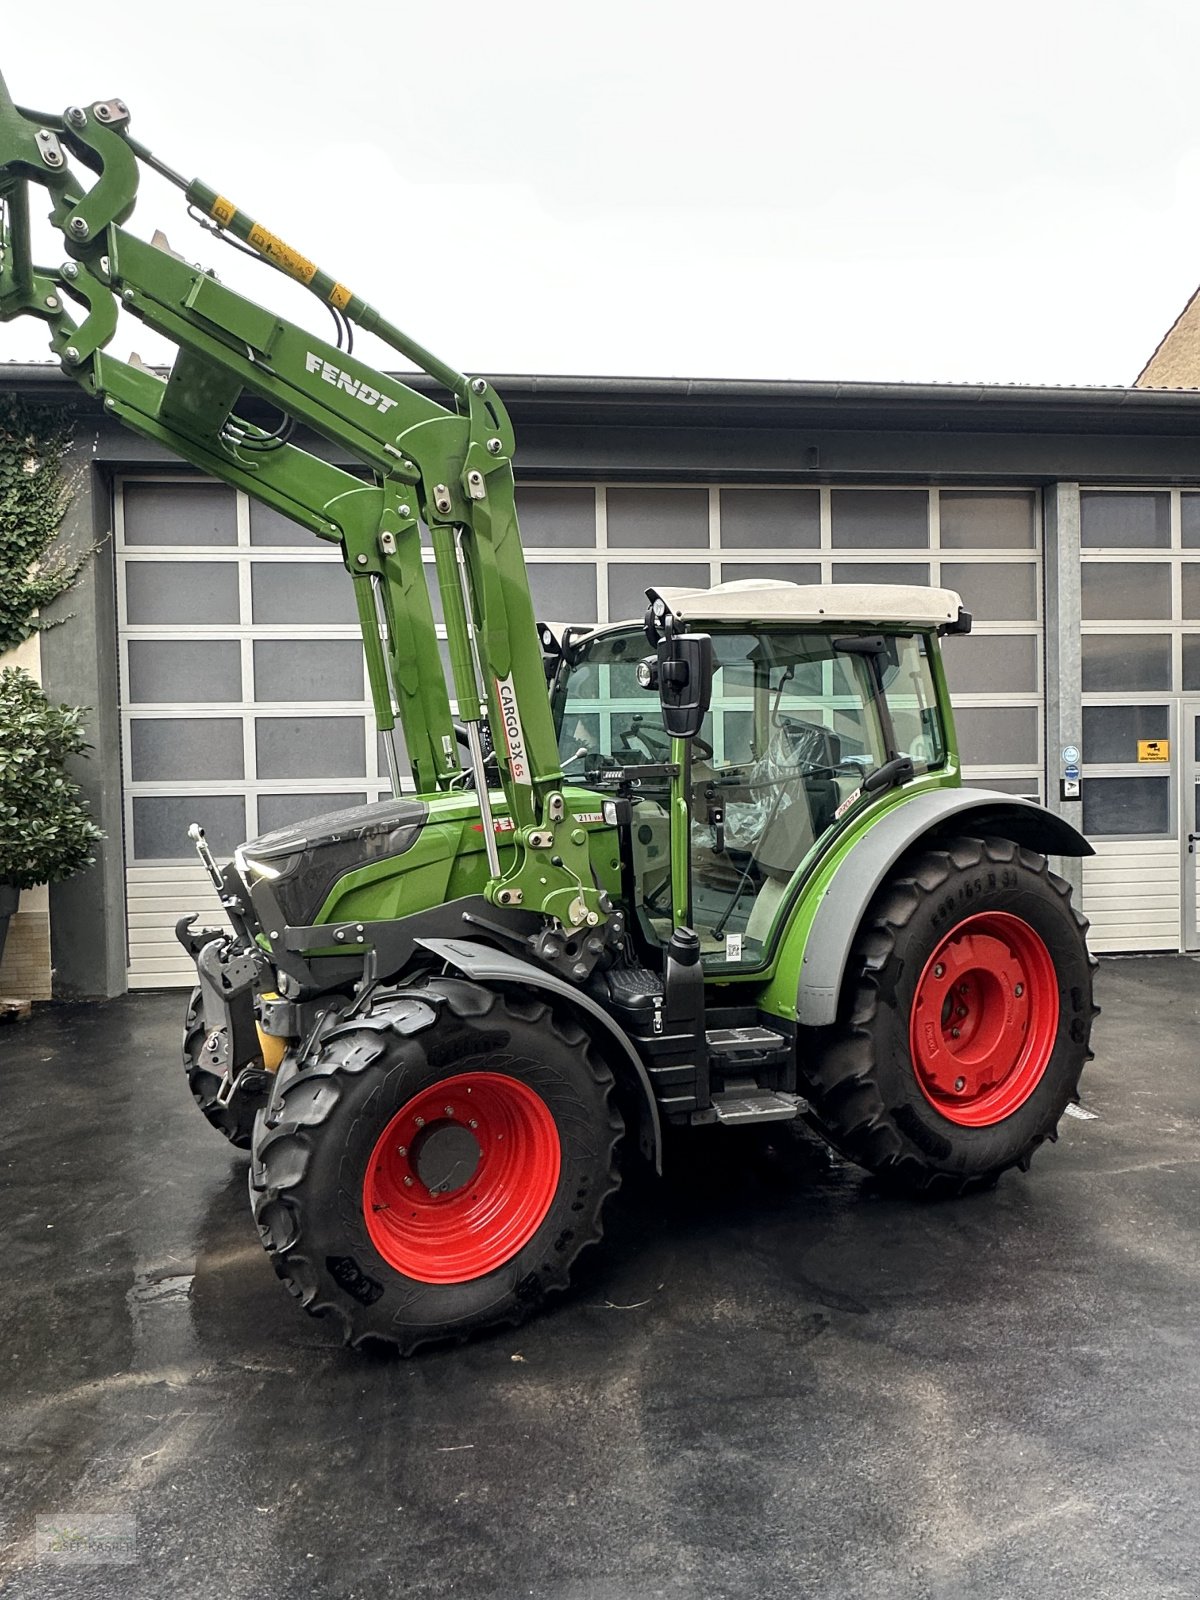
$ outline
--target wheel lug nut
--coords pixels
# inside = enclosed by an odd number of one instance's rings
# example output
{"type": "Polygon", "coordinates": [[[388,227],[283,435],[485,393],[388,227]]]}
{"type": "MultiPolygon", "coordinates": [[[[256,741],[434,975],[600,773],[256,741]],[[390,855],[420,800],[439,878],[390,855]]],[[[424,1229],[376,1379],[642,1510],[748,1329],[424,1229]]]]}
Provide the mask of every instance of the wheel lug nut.
{"type": "Polygon", "coordinates": [[[415,1125],[419,1128],[425,1126],[425,1119],[418,1115],[415,1119],[415,1125]]]}
{"type": "Polygon", "coordinates": [[[468,1125],[471,1129],[475,1129],[479,1126],[477,1120],[472,1118],[473,1119],[469,1119],[468,1125]]]}
{"type": "Polygon", "coordinates": [[[951,1030],[952,1037],[957,1040],[960,1036],[960,1030],[956,1027],[951,1030]]]}
{"type": "Polygon", "coordinates": [[[964,1018],[967,1014],[966,1008],[960,1006],[957,1011],[958,1018],[964,1018]]]}
{"type": "Polygon", "coordinates": [[[935,977],[940,978],[944,975],[945,969],[943,964],[937,963],[934,967],[933,972],[935,977]]]}
{"type": "Polygon", "coordinates": [[[397,1147],[397,1154],[404,1157],[407,1153],[407,1148],[404,1144],[397,1147]]]}
{"type": "Polygon", "coordinates": [[[954,1082],[955,1091],[960,1093],[965,1089],[966,1083],[965,1078],[960,1076],[954,1082]]]}
{"type": "Polygon", "coordinates": [[[452,1105],[445,1105],[444,1110],[446,1116],[451,1117],[454,1115],[454,1109],[452,1105]]]}
{"type": "Polygon", "coordinates": [[[411,1176],[405,1176],[404,1181],[405,1186],[409,1187],[413,1186],[414,1181],[411,1176]]]}
{"type": "Polygon", "coordinates": [[[1020,983],[1015,985],[1014,991],[1014,995],[1018,998],[1022,997],[1024,990],[1024,985],[1020,983]]]}

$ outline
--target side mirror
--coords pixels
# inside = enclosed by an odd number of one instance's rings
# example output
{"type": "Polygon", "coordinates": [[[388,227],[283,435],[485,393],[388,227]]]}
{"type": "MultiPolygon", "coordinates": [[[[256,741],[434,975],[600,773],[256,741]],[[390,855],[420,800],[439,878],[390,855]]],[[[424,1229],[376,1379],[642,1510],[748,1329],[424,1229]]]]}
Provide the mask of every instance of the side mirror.
{"type": "Polygon", "coordinates": [[[691,739],[698,734],[710,705],[713,675],[713,654],[711,637],[704,634],[673,634],[659,639],[655,655],[642,660],[637,667],[637,681],[645,688],[658,688],[664,729],[673,738],[691,739]]]}

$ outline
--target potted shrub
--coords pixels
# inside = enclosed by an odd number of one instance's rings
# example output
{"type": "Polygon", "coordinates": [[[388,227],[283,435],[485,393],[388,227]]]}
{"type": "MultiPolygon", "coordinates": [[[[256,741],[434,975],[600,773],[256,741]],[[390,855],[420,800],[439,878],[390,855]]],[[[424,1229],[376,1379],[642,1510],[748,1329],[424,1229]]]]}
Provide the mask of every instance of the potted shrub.
{"type": "Polygon", "coordinates": [[[103,835],[93,823],[77,787],[66,771],[65,760],[88,749],[81,730],[84,709],[51,705],[35,681],[18,668],[0,670],[0,954],[2,958],[9,921],[23,889],[66,878],[91,862],[93,846],[103,835]]]}

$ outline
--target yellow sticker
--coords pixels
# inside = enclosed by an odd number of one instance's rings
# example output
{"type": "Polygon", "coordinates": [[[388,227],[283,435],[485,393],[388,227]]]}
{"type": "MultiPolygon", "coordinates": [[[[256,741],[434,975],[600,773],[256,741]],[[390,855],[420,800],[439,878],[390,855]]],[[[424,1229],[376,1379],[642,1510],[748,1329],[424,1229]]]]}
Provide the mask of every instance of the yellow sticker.
{"type": "Polygon", "coordinates": [[[318,271],[317,266],[275,235],[258,224],[253,224],[247,235],[247,242],[263,256],[292,277],[305,284],[309,284],[318,271]]]}
{"type": "Polygon", "coordinates": [[[328,302],[340,311],[344,311],[352,297],[352,292],[344,285],[340,283],[335,283],[329,293],[328,302]]]}
{"type": "Polygon", "coordinates": [[[218,195],[214,200],[210,210],[210,216],[222,227],[228,227],[236,212],[236,206],[225,197],[218,195]]]}
{"type": "Polygon", "coordinates": [[[1155,739],[1153,740],[1137,740],[1138,752],[1137,758],[1139,763],[1147,763],[1170,762],[1170,741],[1166,739],[1155,739]]]}

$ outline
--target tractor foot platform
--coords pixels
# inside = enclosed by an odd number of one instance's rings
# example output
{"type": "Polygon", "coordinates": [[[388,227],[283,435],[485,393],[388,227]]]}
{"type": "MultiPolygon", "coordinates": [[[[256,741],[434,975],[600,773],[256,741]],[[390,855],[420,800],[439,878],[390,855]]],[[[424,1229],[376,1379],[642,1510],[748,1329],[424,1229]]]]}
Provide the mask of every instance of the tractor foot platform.
{"type": "Polygon", "coordinates": [[[759,1122],[793,1120],[808,1110],[808,1104],[802,1097],[785,1092],[764,1090],[752,1080],[736,1080],[727,1084],[726,1089],[712,1096],[712,1106],[716,1113],[716,1119],[723,1124],[739,1126],[759,1122]]]}

